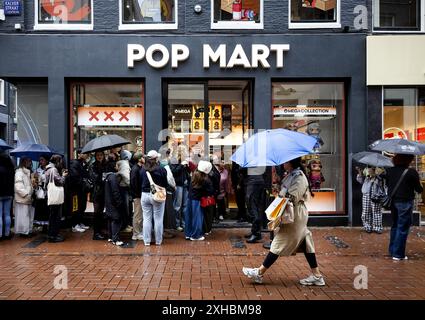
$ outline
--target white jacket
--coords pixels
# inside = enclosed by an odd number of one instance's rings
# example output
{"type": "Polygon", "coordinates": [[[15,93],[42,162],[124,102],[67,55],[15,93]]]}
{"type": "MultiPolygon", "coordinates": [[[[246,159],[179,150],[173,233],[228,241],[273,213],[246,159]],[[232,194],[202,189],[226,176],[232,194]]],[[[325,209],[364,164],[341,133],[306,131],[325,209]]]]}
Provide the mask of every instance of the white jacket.
{"type": "Polygon", "coordinates": [[[33,191],[31,179],[31,173],[29,169],[23,168],[18,168],[15,173],[15,182],[14,186],[15,194],[15,202],[23,204],[32,204],[32,195],[33,191]]]}

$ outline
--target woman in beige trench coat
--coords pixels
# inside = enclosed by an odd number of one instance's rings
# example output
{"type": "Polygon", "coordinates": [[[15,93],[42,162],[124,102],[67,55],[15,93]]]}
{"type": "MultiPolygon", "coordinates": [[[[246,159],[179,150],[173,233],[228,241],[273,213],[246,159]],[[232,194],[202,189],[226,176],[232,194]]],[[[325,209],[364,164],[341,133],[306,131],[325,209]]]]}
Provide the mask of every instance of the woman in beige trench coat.
{"type": "Polygon", "coordinates": [[[294,222],[290,224],[281,225],[272,242],[270,250],[263,263],[259,268],[243,268],[243,272],[247,277],[252,279],[257,283],[262,283],[264,274],[271,266],[276,261],[279,256],[287,256],[294,255],[298,252],[303,252],[312,271],[312,275],[299,281],[303,285],[310,285],[324,286],[325,282],[319,270],[316,259],[314,244],[311,232],[307,228],[308,216],[308,212],[305,204],[312,195],[308,181],[301,162],[301,158],[297,158],[288,162],[284,163],[284,168],[288,175],[284,178],[279,196],[290,198],[294,206],[294,222]]]}

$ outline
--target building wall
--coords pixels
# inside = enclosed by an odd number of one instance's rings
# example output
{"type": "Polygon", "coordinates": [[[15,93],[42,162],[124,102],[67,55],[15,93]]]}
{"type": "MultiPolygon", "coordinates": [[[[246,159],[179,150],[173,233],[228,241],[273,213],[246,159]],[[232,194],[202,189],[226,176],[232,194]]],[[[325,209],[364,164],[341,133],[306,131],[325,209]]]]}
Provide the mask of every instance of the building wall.
{"type": "MultiPolygon", "coordinates": [[[[354,8],[359,5],[369,7],[371,2],[370,0],[341,0],[341,29],[329,29],[288,30],[288,0],[264,0],[264,30],[211,30],[211,0],[178,0],[178,30],[150,31],[134,31],[130,32],[122,31],[118,31],[119,21],[119,11],[118,0],[93,0],[94,12],[94,30],[81,32],[69,31],[65,33],[125,33],[148,34],[177,34],[216,33],[223,34],[232,33],[251,34],[255,33],[262,34],[270,34],[291,33],[295,34],[306,33],[336,33],[341,32],[345,25],[354,31],[354,18],[357,16],[354,13],[354,8]],[[195,13],[193,8],[196,4],[201,4],[203,11],[199,14],[195,13]]],[[[23,16],[10,16],[6,17],[6,21],[0,21],[0,32],[37,33],[44,33],[47,31],[34,31],[34,5],[33,1],[23,1],[23,16]],[[22,31],[15,31],[14,23],[21,23],[23,27],[22,31]]],[[[3,0],[0,3],[0,9],[3,8],[3,0]]],[[[62,30],[56,33],[64,33],[62,30]]],[[[54,33],[54,31],[49,31],[49,33],[54,33]]]]}

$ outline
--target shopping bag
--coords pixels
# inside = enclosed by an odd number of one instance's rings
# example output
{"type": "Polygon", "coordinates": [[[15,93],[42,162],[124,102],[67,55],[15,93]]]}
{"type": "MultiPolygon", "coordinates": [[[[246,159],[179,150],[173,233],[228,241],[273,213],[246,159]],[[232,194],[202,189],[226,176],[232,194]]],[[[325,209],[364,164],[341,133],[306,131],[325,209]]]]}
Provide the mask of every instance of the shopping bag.
{"type": "Polygon", "coordinates": [[[288,201],[288,199],[286,198],[276,197],[274,200],[265,211],[267,218],[270,221],[274,221],[280,215],[282,211],[285,207],[288,201]]]}

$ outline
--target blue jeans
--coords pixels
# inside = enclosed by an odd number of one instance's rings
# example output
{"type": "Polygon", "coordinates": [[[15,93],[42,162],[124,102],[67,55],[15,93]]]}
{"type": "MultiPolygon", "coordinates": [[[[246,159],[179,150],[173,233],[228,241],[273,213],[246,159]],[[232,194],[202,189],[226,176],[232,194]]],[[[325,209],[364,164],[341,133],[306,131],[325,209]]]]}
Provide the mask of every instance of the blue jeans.
{"type": "Polygon", "coordinates": [[[177,227],[185,227],[185,223],[184,214],[186,207],[188,195],[188,190],[187,186],[177,186],[175,191],[174,198],[173,206],[174,208],[176,219],[176,223],[177,227]]]}
{"type": "Polygon", "coordinates": [[[188,199],[186,208],[184,213],[185,215],[185,237],[188,237],[197,239],[203,236],[203,210],[200,205],[200,201],[198,200],[188,199]]]}
{"type": "Polygon", "coordinates": [[[393,202],[391,209],[393,224],[391,230],[389,249],[389,252],[392,257],[401,258],[401,259],[405,257],[406,242],[409,233],[409,229],[412,222],[413,200],[411,201],[399,201],[393,202]]]}
{"type": "Polygon", "coordinates": [[[4,235],[9,237],[10,233],[11,219],[11,213],[12,197],[0,197],[0,237],[4,236],[3,235],[3,220],[4,220],[5,227],[4,225],[5,230],[4,235]]]}
{"type": "Polygon", "coordinates": [[[165,207],[165,202],[161,203],[153,200],[152,194],[149,192],[142,192],[141,203],[143,214],[143,236],[145,244],[150,244],[151,240],[152,232],[152,222],[154,222],[155,241],[157,245],[161,245],[163,238],[163,223],[165,207]]]}

